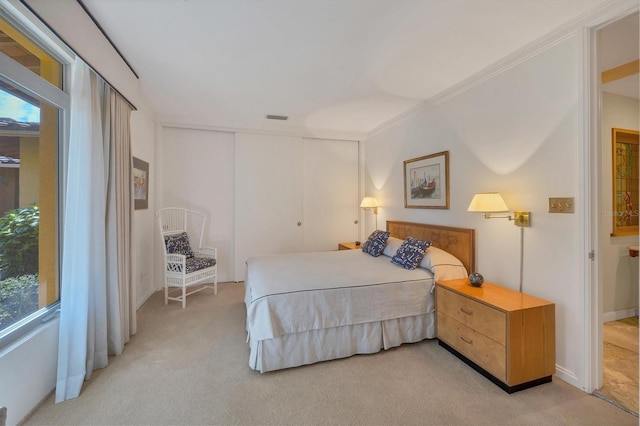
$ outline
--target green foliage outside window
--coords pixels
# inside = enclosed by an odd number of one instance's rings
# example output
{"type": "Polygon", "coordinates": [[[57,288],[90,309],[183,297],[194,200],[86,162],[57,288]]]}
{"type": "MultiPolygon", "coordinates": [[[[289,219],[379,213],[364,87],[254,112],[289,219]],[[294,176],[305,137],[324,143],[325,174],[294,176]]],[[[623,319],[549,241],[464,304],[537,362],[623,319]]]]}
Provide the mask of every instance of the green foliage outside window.
{"type": "Polygon", "coordinates": [[[39,309],[38,302],[39,283],[38,274],[39,208],[34,204],[29,206],[8,211],[0,219],[0,330],[5,328],[21,320],[39,309]]]}
{"type": "Polygon", "coordinates": [[[27,207],[11,210],[6,213],[0,219],[0,274],[3,278],[14,277],[27,274],[38,274],[38,247],[39,225],[39,210],[37,205],[34,204],[27,207]]]}
{"type": "Polygon", "coordinates": [[[38,276],[30,274],[10,278],[0,281],[0,330],[1,330],[19,321],[29,315],[35,312],[39,309],[38,302],[38,288],[39,290],[38,276]]]}

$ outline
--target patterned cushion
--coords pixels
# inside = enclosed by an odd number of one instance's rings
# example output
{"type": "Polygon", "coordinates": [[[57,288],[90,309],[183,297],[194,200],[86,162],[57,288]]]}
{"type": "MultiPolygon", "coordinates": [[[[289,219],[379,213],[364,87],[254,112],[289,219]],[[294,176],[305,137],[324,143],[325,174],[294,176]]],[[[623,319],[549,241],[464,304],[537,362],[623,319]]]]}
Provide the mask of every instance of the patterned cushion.
{"type": "Polygon", "coordinates": [[[216,259],[205,257],[192,257],[187,259],[185,263],[186,270],[186,274],[187,274],[207,268],[211,267],[216,265],[216,259]]]}
{"type": "Polygon", "coordinates": [[[425,240],[419,240],[412,237],[407,237],[398,249],[395,255],[392,257],[391,262],[410,270],[415,269],[420,263],[424,256],[427,249],[431,244],[431,241],[425,240]]]}
{"type": "Polygon", "coordinates": [[[362,251],[371,255],[375,257],[379,256],[383,251],[386,245],[386,242],[389,237],[390,233],[385,231],[375,230],[369,237],[367,241],[363,243],[362,247],[362,251]]]}
{"type": "Polygon", "coordinates": [[[192,258],[194,255],[190,245],[188,236],[186,232],[181,232],[183,233],[173,235],[169,235],[164,237],[167,253],[168,254],[180,254],[184,255],[188,258],[192,258]]]}

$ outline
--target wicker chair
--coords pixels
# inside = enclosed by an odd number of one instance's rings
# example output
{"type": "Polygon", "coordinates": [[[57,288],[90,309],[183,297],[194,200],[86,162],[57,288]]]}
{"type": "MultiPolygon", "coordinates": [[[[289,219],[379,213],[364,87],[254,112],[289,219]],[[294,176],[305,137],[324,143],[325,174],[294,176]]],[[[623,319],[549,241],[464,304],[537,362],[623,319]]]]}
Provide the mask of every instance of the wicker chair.
{"type": "Polygon", "coordinates": [[[217,252],[216,248],[201,247],[206,218],[203,214],[183,208],[170,207],[161,209],[156,212],[164,252],[165,294],[165,305],[170,300],[182,302],[182,308],[186,308],[186,296],[193,294],[207,288],[214,288],[214,294],[217,294],[217,252]],[[182,293],[177,296],[169,296],[169,287],[180,288],[182,293]],[[187,293],[187,287],[195,287],[187,293]]]}

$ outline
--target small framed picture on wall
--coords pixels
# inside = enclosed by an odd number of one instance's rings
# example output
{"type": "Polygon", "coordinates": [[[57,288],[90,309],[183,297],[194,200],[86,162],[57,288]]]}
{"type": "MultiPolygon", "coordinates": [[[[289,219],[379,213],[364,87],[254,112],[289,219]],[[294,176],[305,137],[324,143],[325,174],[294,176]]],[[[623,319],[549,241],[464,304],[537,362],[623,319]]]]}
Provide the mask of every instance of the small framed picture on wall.
{"type": "Polygon", "coordinates": [[[149,174],[149,163],[146,162],[135,157],[133,157],[133,175],[134,197],[134,210],[144,209],[148,209],[149,174]]]}
{"type": "Polygon", "coordinates": [[[418,208],[449,209],[449,151],[445,151],[404,161],[404,184],[405,208],[418,208]]]}

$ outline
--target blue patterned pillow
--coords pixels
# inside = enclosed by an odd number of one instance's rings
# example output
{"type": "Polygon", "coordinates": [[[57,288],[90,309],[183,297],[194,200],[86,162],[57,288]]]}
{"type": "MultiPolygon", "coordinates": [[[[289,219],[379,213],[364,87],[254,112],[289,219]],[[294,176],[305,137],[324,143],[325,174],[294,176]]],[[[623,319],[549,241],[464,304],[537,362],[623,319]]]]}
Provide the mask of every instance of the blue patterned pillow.
{"type": "Polygon", "coordinates": [[[166,248],[167,254],[180,254],[184,255],[188,258],[192,258],[194,255],[192,250],[190,244],[188,236],[186,232],[181,232],[183,233],[173,235],[169,235],[164,237],[166,248]]]}
{"type": "Polygon", "coordinates": [[[426,252],[427,248],[431,245],[431,241],[425,240],[421,240],[411,237],[407,237],[398,249],[395,255],[392,257],[391,262],[410,270],[415,269],[421,262],[426,252]]]}
{"type": "Polygon", "coordinates": [[[375,230],[369,237],[367,241],[363,243],[362,247],[362,251],[371,255],[375,257],[379,256],[383,251],[386,245],[387,240],[389,237],[390,233],[385,231],[375,230]]]}

